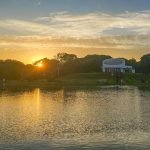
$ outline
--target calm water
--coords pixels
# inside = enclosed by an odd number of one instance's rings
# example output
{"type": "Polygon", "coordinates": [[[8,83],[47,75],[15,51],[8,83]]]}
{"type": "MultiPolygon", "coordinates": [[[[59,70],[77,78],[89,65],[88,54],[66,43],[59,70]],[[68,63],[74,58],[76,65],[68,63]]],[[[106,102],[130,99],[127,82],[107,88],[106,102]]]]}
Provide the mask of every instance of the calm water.
{"type": "Polygon", "coordinates": [[[127,149],[137,149],[141,150],[145,149],[150,150],[150,91],[141,91],[136,88],[127,87],[119,90],[109,88],[93,90],[61,90],[55,91],[35,89],[31,91],[11,92],[4,91],[0,93],[0,150],[39,150],[62,149],[127,149]]]}

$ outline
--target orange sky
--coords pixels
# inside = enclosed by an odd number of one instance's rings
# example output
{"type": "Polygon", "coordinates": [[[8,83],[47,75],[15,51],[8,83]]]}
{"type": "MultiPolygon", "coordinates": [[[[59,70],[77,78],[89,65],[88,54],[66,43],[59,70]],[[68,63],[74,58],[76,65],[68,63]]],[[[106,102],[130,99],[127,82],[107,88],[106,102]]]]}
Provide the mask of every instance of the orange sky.
{"type": "Polygon", "coordinates": [[[89,2],[83,7],[77,7],[86,2],[83,0],[68,0],[42,1],[37,3],[33,0],[14,0],[12,5],[9,0],[1,1],[0,2],[0,59],[15,59],[27,63],[31,63],[37,60],[45,57],[52,58],[59,52],[63,52],[76,54],[79,58],[89,54],[108,55],[114,57],[135,58],[139,60],[142,55],[150,53],[150,11],[147,7],[146,0],[133,0],[131,4],[125,0],[119,1],[120,0],[107,1],[107,0],[103,2],[98,0],[85,0],[89,2]],[[65,1],[67,5],[62,5],[63,1],[65,1]],[[106,7],[99,8],[102,4],[106,7]],[[57,9],[58,6],[63,9],[57,9]],[[51,7],[53,3],[55,7],[51,7]],[[106,8],[112,8],[109,10],[106,8]],[[137,6],[136,9],[133,7],[137,6]],[[130,10],[132,4],[133,6],[130,10]]]}
{"type": "Polygon", "coordinates": [[[0,48],[1,52],[0,59],[16,59],[25,63],[31,63],[37,60],[45,57],[49,58],[53,58],[55,57],[57,53],[62,52],[72,53],[77,55],[78,57],[82,57],[89,54],[109,55],[113,57],[124,57],[129,59],[130,58],[135,58],[139,60],[141,56],[150,52],[149,44],[145,45],[140,41],[144,40],[145,41],[150,38],[147,38],[149,37],[143,35],[143,36],[110,36],[91,39],[87,39],[67,38],[53,38],[37,36],[31,37],[20,37],[22,36],[2,37],[0,39],[0,48]]]}

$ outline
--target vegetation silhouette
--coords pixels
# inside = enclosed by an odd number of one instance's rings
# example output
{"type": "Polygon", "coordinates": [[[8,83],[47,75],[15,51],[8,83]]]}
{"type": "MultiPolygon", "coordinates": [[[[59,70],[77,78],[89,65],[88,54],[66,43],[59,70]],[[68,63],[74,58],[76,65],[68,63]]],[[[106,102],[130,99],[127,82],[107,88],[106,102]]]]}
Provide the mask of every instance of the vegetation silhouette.
{"type": "MultiPolygon", "coordinates": [[[[44,58],[35,62],[32,64],[25,64],[19,61],[15,60],[9,60],[11,59],[5,60],[0,60],[0,78],[1,80],[5,78],[7,80],[22,80],[20,79],[27,80],[33,80],[44,79],[53,80],[61,76],[74,73],[87,73],[102,72],[102,61],[106,59],[111,58],[111,56],[105,55],[88,55],[84,57],[80,58],[73,54],[62,53],[58,53],[53,59],[44,58]],[[39,64],[42,63],[42,64],[41,68],[38,64],[39,64]]],[[[140,61],[136,61],[136,59],[128,59],[130,60],[125,59],[127,65],[132,65],[135,69],[137,74],[138,73],[142,73],[146,74],[150,73],[150,54],[148,54],[141,57],[140,61]]]]}

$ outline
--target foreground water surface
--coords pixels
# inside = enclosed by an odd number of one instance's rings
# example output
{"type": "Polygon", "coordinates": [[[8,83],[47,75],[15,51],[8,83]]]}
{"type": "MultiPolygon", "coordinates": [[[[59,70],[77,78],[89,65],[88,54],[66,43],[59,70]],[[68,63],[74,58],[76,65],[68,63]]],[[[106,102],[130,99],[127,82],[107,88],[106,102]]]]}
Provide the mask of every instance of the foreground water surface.
{"type": "Polygon", "coordinates": [[[39,150],[62,149],[114,149],[137,149],[141,150],[145,149],[150,150],[150,91],[141,91],[134,87],[126,87],[118,90],[112,88],[108,88],[91,90],[55,90],[57,91],[36,89],[29,91],[0,91],[0,150],[39,150]]]}

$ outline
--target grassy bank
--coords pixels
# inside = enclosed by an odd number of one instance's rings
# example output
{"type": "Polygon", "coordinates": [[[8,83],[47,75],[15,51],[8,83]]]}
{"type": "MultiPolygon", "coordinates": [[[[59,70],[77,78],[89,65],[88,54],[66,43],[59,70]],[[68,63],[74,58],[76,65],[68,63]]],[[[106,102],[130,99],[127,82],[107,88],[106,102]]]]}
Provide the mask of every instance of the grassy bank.
{"type": "Polygon", "coordinates": [[[124,76],[124,80],[126,85],[133,85],[138,87],[142,89],[146,89],[150,90],[150,74],[145,74],[138,73],[134,74],[125,74],[124,76]]]}
{"type": "MultiPolygon", "coordinates": [[[[58,82],[65,86],[99,86],[110,85],[114,85],[116,84],[115,77],[110,74],[102,73],[79,73],[81,74],[76,74],[68,75],[59,79],[58,82]]],[[[136,86],[143,89],[150,89],[150,74],[145,74],[135,73],[137,74],[125,73],[127,74],[123,74],[122,83],[122,85],[125,85],[136,86]]]]}
{"type": "MultiPolygon", "coordinates": [[[[27,81],[27,80],[8,81],[7,79],[5,88],[60,88],[67,87],[65,88],[78,87],[83,87],[88,88],[107,85],[114,85],[115,83],[114,77],[110,74],[102,73],[80,73],[76,74],[72,74],[61,77],[52,81],[44,80],[27,81]]],[[[124,74],[123,76],[123,80],[122,84],[125,85],[130,85],[137,86],[141,88],[150,89],[150,74],[124,74]]],[[[2,81],[0,84],[0,85],[2,89],[2,81]]]]}

